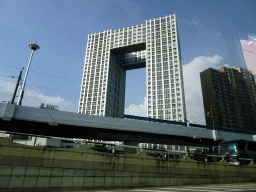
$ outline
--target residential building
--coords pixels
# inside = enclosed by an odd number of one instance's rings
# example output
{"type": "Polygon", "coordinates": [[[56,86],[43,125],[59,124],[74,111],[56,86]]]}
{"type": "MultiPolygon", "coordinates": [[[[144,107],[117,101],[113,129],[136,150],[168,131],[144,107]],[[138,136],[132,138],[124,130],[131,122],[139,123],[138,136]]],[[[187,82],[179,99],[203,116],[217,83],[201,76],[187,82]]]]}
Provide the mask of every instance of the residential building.
{"type": "Polygon", "coordinates": [[[217,69],[208,68],[204,71],[200,73],[205,115],[207,125],[213,125],[219,127],[225,127],[238,129],[243,130],[256,130],[256,90],[254,77],[250,71],[239,67],[237,69],[224,67],[217,69]]]}
{"type": "Polygon", "coordinates": [[[154,19],[148,20],[143,24],[116,30],[108,30],[88,35],[87,48],[85,58],[78,111],[79,113],[120,118],[124,117],[126,70],[142,68],[146,68],[146,93],[147,117],[159,119],[181,121],[185,121],[186,117],[185,101],[183,79],[179,40],[176,15],[174,14],[154,19]]]}

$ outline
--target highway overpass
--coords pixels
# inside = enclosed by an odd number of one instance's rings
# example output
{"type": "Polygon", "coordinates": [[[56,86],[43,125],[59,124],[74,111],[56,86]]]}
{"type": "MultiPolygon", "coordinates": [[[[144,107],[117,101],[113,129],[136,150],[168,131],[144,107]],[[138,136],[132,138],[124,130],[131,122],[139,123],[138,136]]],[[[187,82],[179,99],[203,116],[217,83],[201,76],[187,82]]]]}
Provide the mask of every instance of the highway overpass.
{"type": "Polygon", "coordinates": [[[218,128],[215,130],[210,126],[201,125],[170,121],[145,118],[126,115],[124,119],[89,115],[62,111],[15,105],[15,104],[0,103],[0,130],[9,132],[10,133],[24,133],[33,135],[48,137],[60,137],[71,138],[92,139],[112,141],[123,141],[128,145],[136,145],[136,143],[154,143],[172,145],[201,146],[207,146],[218,145],[219,142],[224,140],[239,139],[253,140],[253,135],[256,135],[256,133],[225,128],[218,128]]]}

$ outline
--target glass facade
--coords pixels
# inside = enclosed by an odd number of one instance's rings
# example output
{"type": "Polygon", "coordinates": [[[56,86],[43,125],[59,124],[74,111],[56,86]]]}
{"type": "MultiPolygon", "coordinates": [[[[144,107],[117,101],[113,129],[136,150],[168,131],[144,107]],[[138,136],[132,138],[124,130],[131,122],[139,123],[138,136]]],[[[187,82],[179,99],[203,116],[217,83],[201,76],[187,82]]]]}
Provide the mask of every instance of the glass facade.
{"type": "Polygon", "coordinates": [[[84,69],[78,111],[80,113],[113,117],[123,117],[124,113],[125,85],[126,70],[144,67],[146,68],[146,77],[147,117],[168,120],[185,121],[186,116],[184,90],[179,40],[176,18],[175,14],[150,20],[143,24],[117,30],[109,30],[89,35],[88,38],[84,69]]]}

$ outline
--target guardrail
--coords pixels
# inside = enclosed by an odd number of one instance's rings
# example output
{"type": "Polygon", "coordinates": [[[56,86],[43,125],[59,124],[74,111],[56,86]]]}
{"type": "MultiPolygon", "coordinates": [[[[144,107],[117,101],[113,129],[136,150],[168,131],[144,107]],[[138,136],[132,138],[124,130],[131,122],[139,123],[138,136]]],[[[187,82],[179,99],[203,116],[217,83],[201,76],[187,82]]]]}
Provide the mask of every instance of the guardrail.
{"type": "MultiPolygon", "coordinates": [[[[222,160],[231,163],[238,165],[254,163],[255,161],[254,159],[248,158],[243,158],[229,157],[217,155],[215,155],[207,153],[200,153],[192,152],[185,150],[182,151],[172,150],[163,149],[151,148],[136,146],[124,145],[120,143],[117,144],[117,143],[105,141],[97,142],[99,141],[93,141],[87,140],[87,141],[76,143],[75,142],[76,146],[67,146],[63,147],[59,146],[48,146],[45,144],[39,145],[35,144],[31,146],[40,146],[44,148],[44,149],[49,148],[75,148],[79,146],[84,146],[84,145],[88,147],[89,145],[94,146],[100,145],[106,147],[108,153],[119,154],[124,154],[125,152],[125,148],[134,149],[138,153],[144,152],[151,156],[168,160],[169,159],[179,159],[187,156],[190,157],[195,160],[207,162],[218,162],[222,160]]],[[[34,135],[22,133],[18,133],[18,134],[19,135],[35,137],[51,138],[56,139],[62,140],[65,138],[50,137],[34,135]]],[[[7,134],[12,134],[9,132],[5,132],[7,131],[1,132],[0,130],[0,137],[3,137],[11,139],[10,135],[7,134]]],[[[19,141],[13,141],[13,142],[26,145],[28,141],[24,140],[22,143],[19,139],[19,141]]],[[[72,140],[68,139],[66,140],[69,141],[74,141],[72,140]]],[[[13,134],[17,134],[17,133],[11,133],[13,134]]]]}

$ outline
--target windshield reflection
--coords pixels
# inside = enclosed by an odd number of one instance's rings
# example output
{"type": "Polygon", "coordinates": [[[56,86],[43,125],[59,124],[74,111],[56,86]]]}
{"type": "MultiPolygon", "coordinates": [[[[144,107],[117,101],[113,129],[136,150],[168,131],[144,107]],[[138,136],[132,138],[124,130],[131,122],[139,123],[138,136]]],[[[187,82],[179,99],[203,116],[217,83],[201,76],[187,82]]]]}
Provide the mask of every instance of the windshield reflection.
{"type": "Polygon", "coordinates": [[[238,155],[237,144],[238,143],[223,143],[225,144],[221,144],[221,156],[226,156],[233,155],[231,156],[238,155]]]}

